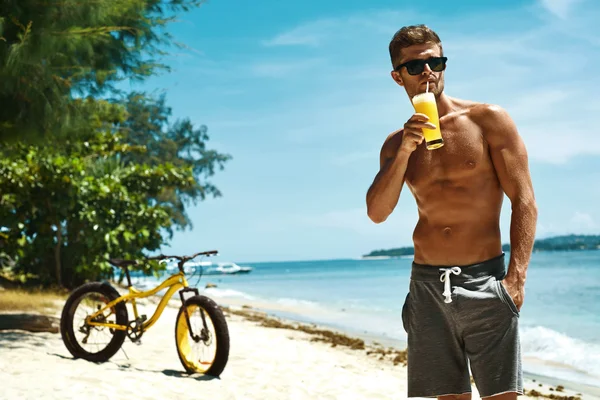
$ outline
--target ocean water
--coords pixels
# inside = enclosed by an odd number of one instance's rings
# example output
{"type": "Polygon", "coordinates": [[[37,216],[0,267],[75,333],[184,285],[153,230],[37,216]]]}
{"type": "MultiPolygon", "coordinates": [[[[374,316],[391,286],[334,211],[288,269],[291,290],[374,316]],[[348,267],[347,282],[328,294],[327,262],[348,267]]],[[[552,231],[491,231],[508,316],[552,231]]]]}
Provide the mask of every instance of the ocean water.
{"type": "MultiPolygon", "coordinates": [[[[401,320],[401,309],[408,291],[412,257],[387,259],[362,259],[253,263],[236,262],[254,267],[252,273],[236,275],[203,276],[197,285],[204,294],[218,298],[223,304],[230,300],[260,307],[289,318],[331,326],[352,333],[359,334],[403,345],[406,339],[401,320]],[[217,288],[204,289],[207,282],[215,283],[217,288]]],[[[600,251],[581,251],[577,252],[540,252],[532,255],[527,277],[525,302],[521,312],[520,323],[525,372],[557,378],[600,387],[600,251]]],[[[190,284],[195,284],[198,279],[190,278],[190,284]]]]}

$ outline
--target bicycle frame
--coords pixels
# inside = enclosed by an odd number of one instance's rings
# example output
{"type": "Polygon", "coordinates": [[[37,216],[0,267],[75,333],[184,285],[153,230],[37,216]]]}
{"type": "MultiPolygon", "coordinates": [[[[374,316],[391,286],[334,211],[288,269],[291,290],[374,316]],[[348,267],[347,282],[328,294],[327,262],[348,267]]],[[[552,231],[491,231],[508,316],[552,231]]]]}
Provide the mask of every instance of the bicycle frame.
{"type": "Polygon", "coordinates": [[[141,329],[144,331],[150,328],[160,317],[170,299],[178,290],[188,288],[188,283],[183,271],[172,275],[155,288],[147,291],[140,292],[132,286],[129,287],[129,294],[121,296],[105,305],[104,307],[86,318],[86,323],[91,326],[98,326],[111,328],[117,330],[127,330],[129,326],[109,323],[97,322],[92,320],[101,314],[106,310],[113,307],[120,302],[124,302],[131,301],[134,312],[135,319],[138,319],[138,315],[137,306],[135,302],[136,299],[149,297],[166,288],[170,289],[163,295],[152,316],[147,321],[143,322],[141,329]]]}

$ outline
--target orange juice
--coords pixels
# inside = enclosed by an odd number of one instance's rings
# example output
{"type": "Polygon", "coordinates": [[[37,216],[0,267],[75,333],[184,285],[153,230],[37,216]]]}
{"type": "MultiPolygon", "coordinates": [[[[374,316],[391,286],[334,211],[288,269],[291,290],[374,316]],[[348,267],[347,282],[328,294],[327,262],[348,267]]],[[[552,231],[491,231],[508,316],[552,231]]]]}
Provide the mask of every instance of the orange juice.
{"type": "Polygon", "coordinates": [[[426,144],[426,149],[431,150],[442,147],[444,143],[439,125],[439,119],[437,107],[434,94],[431,92],[417,94],[413,97],[412,102],[416,112],[424,114],[429,117],[429,122],[435,125],[435,129],[422,128],[422,129],[426,144]]]}

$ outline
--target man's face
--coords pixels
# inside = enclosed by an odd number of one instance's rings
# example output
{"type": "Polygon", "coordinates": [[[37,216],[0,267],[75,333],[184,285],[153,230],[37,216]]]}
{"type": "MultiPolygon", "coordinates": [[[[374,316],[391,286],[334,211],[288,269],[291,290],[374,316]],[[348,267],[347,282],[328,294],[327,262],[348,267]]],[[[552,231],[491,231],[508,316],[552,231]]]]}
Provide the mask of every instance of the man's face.
{"type": "MultiPolygon", "coordinates": [[[[434,93],[437,98],[443,92],[444,86],[444,71],[438,72],[433,71],[429,65],[425,64],[423,71],[416,75],[409,74],[406,66],[391,72],[392,77],[399,85],[404,87],[407,93],[410,98],[417,94],[426,92],[427,82],[429,82],[429,91],[434,93]]],[[[432,57],[441,57],[441,49],[437,44],[431,43],[427,43],[412,46],[402,49],[401,58],[395,66],[414,60],[426,60],[432,57]]]]}

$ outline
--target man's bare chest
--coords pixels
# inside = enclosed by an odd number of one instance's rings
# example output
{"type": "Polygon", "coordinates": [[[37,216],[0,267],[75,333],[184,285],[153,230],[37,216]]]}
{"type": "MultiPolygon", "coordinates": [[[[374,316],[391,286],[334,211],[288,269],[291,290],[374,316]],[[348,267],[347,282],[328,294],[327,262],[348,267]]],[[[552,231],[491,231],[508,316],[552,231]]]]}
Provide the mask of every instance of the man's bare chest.
{"type": "Polygon", "coordinates": [[[450,184],[461,184],[466,183],[470,180],[485,177],[493,173],[493,166],[489,152],[489,148],[480,130],[472,125],[458,124],[453,124],[446,127],[442,126],[442,133],[444,141],[444,146],[434,150],[426,150],[424,143],[413,152],[409,160],[406,173],[406,180],[408,184],[414,187],[440,181],[450,184]]]}

